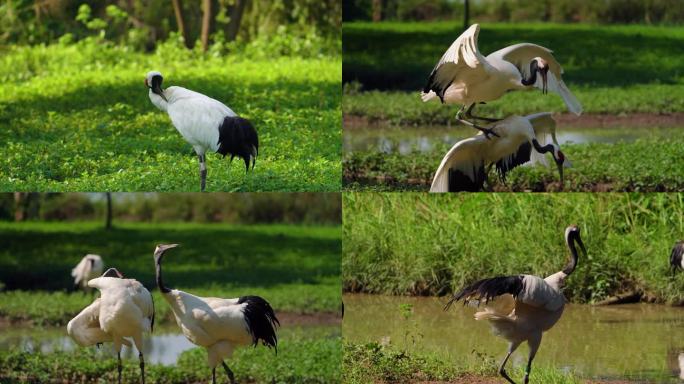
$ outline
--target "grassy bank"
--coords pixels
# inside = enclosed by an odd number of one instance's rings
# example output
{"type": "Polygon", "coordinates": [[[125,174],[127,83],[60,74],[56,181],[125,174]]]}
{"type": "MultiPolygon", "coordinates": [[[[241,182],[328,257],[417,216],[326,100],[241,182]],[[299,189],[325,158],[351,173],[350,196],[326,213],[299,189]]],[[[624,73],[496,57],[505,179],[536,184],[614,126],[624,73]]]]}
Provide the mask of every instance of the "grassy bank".
{"type": "MultiPolygon", "coordinates": [[[[521,42],[531,42],[550,48],[563,67],[565,81],[581,102],[586,113],[605,113],[614,114],[639,112],[662,113],[680,111],[684,108],[681,69],[684,64],[684,27],[662,27],[638,25],[610,26],[582,24],[515,23],[482,24],[478,43],[480,51],[485,55],[509,45],[521,42]],[[568,36],[573,36],[573,44],[568,44],[568,36]]],[[[369,23],[344,23],[344,57],[343,80],[347,85],[343,105],[344,115],[359,115],[374,120],[389,120],[396,124],[443,124],[454,116],[453,108],[444,108],[438,103],[422,103],[418,94],[435,63],[461,32],[461,23],[448,22],[369,23]],[[359,88],[366,91],[379,90],[375,92],[358,92],[359,88]]],[[[518,92],[478,108],[482,115],[503,115],[545,110],[562,112],[566,109],[556,95],[545,97],[536,92],[522,93],[518,92]]]]}
{"type": "Polygon", "coordinates": [[[201,56],[165,42],[154,54],[144,54],[87,40],[75,44],[10,48],[0,55],[0,111],[0,140],[5,144],[0,151],[0,191],[194,191],[199,190],[197,158],[193,151],[172,125],[168,116],[150,103],[143,79],[148,70],[160,70],[165,76],[164,86],[180,85],[223,101],[237,113],[251,120],[259,133],[260,145],[255,171],[245,174],[244,166],[212,153],[208,157],[208,191],[332,191],[339,190],[341,169],[339,162],[341,113],[340,74],[341,60],[339,56],[323,56],[309,59],[284,57],[254,58],[201,56]]]}
{"type": "Polygon", "coordinates": [[[344,213],[343,282],[345,290],[391,294],[446,294],[478,279],[490,276],[527,273],[545,276],[561,269],[568,254],[563,239],[563,230],[570,224],[579,224],[589,257],[579,259],[579,267],[568,281],[565,296],[573,302],[582,303],[598,301],[618,293],[634,290],[642,291],[644,296],[659,301],[677,303],[684,300],[684,276],[670,277],[668,269],[670,249],[676,240],[684,237],[684,194],[546,194],[542,195],[514,194],[475,194],[432,196],[421,194],[376,194],[350,193],[343,196],[344,213]]]}
{"type": "Polygon", "coordinates": [[[107,267],[117,267],[125,276],[137,279],[153,292],[157,306],[157,318],[161,321],[172,321],[171,314],[155,287],[152,253],[157,243],[178,243],[182,246],[167,256],[164,267],[167,285],[203,296],[226,297],[255,294],[265,297],[276,310],[301,313],[337,312],[340,304],[340,228],[275,225],[244,226],[216,224],[122,224],[109,231],[102,229],[101,223],[0,223],[0,243],[5,245],[0,252],[0,279],[6,290],[0,293],[0,315],[11,320],[30,320],[36,323],[64,324],[92,300],[92,296],[77,292],[67,292],[73,283],[69,272],[86,253],[101,254],[107,267]]]}
{"type": "MultiPolygon", "coordinates": [[[[671,129],[667,141],[656,137],[645,137],[632,142],[576,144],[563,145],[563,152],[572,161],[573,167],[564,171],[566,191],[637,191],[642,192],[665,191],[678,191],[684,189],[684,155],[681,150],[684,145],[684,132],[680,129],[671,129]]],[[[374,151],[358,151],[344,154],[344,184],[346,190],[428,190],[433,176],[445,153],[450,149],[450,145],[435,142],[434,149],[427,153],[416,148],[407,154],[392,153],[388,154],[374,151]]],[[[558,171],[554,166],[548,167],[538,166],[534,167],[519,167],[509,173],[505,184],[499,180],[494,172],[489,172],[490,189],[497,191],[557,191],[560,187],[558,171]]]]}
{"type": "MultiPolygon", "coordinates": [[[[263,347],[254,348],[248,347],[237,349],[234,355],[227,362],[235,374],[236,380],[243,383],[341,383],[341,372],[342,348],[339,336],[332,336],[319,333],[311,334],[303,330],[295,330],[290,332],[281,332],[277,356],[273,351],[263,347]]],[[[109,345],[104,345],[105,353],[96,353],[96,348],[78,349],[73,352],[36,353],[14,350],[0,351],[0,381],[24,383],[43,382],[77,383],[108,382],[116,382],[116,358],[109,345]]],[[[182,353],[177,363],[169,366],[146,364],[146,376],[147,382],[166,384],[179,383],[205,383],[211,380],[211,371],[206,362],[206,351],[200,347],[182,353]]],[[[140,374],[137,358],[125,360],[122,382],[139,382],[140,374]]],[[[217,379],[221,382],[227,382],[225,374],[221,368],[217,373],[217,379]]]]}
{"type": "MultiPolygon", "coordinates": [[[[451,383],[455,384],[476,383],[500,383],[503,379],[497,374],[498,368],[497,362],[491,357],[483,356],[482,364],[475,366],[459,365],[455,358],[433,354],[417,353],[399,350],[391,347],[382,346],[376,343],[359,344],[344,342],[344,352],[343,367],[345,374],[345,382],[351,384],[382,383],[451,383]]],[[[561,371],[550,367],[540,366],[533,369],[531,378],[534,382],[554,384],[573,384],[582,382],[572,374],[561,371]]],[[[521,380],[524,374],[523,369],[509,368],[508,372],[514,379],[521,380]]]]}

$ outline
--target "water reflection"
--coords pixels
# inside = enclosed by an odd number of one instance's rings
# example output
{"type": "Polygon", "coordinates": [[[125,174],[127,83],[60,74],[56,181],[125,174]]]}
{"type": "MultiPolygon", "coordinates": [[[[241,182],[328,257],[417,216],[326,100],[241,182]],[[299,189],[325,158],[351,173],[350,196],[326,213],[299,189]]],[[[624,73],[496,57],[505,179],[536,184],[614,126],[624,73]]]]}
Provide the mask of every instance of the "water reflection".
{"type": "MultiPolygon", "coordinates": [[[[475,135],[474,129],[460,127],[381,127],[357,128],[346,130],[344,134],[343,145],[345,152],[361,151],[391,153],[397,152],[404,155],[417,151],[424,152],[431,152],[437,143],[451,146],[462,139],[475,135]]],[[[557,139],[561,145],[568,144],[599,143],[633,142],[638,139],[647,137],[664,138],[671,129],[681,129],[679,128],[628,128],[618,127],[580,128],[564,127],[557,132],[557,139]]]]}
{"type": "MultiPolygon", "coordinates": [[[[680,354],[684,353],[684,309],[658,305],[635,304],[605,307],[568,305],[559,323],[545,335],[534,363],[549,365],[590,378],[628,378],[636,380],[676,380],[682,373],[680,354]]],[[[477,322],[472,318],[475,308],[456,306],[446,313],[442,309],[444,304],[437,298],[392,297],[363,295],[344,295],[346,310],[342,331],[345,337],[357,342],[382,341],[403,348],[408,341],[410,348],[449,356],[456,361],[479,362],[477,354],[489,355],[498,362],[505,354],[507,345],[504,340],[493,335],[487,322],[477,322]],[[403,303],[413,304],[412,318],[407,320],[402,317],[399,307],[403,303]],[[406,339],[406,333],[419,335],[415,344],[406,339]]],[[[525,366],[528,348],[522,346],[510,359],[515,366],[525,366]]]]}

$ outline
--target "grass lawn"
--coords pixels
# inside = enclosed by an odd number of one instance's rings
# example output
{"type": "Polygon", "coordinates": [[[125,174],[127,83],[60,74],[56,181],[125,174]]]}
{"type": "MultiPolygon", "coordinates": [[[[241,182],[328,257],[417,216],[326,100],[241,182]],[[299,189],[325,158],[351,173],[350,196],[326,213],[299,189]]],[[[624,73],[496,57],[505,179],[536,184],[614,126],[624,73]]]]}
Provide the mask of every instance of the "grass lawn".
{"type": "Polygon", "coordinates": [[[580,255],[578,268],[567,282],[564,294],[571,301],[577,303],[596,302],[616,294],[634,291],[643,293],[643,299],[680,304],[684,299],[684,274],[671,277],[669,269],[670,251],[676,240],[684,238],[684,194],[612,194],[489,194],[427,195],[423,193],[348,193],[343,196],[344,243],[342,277],[345,290],[355,292],[431,295],[445,294],[484,277],[525,273],[546,276],[563,268],[569,253],[563,239],[564,229],[571,224],[579,225],[588,253],[587,257],[580,255]]]}
{"type": "MultiPolygon", "coordinates": [[[[331,335],[326,333],[301,329],[288,331],[281,331],[277,356],[273,351],[263,347],[254,348],[248,347],[237,349],[234,356],[226,361],[235,374],[236,380],[242,383],[303,383],[310,384],[337,383],[341,382],[342,345],[339,335],[331,335]]],[[[15,350],[0,351],[0,381],[28,383],[41,382],[79,383],[102,382],[117,382],[116,358],[114,353],[98,354],[94,347],[77,349],[73,352],[33,353],[15,350]]],[[[202,348],[195,348],[182,353],[177,363],[169,366],[145,364],[147,382],[166,384],[211,382],[211,369],[207,366],[206,351],[202,348]]],[[[137,358],[125,360],[122,381],[131,383],[140,381],[140,373],[137,358]]],[[[217,369],[217,381],[221,383],[228,381],[222,369],[217,369]]],[[[111,344],[106,344],[103,349],[111,350],[111,344]]]]}
{"type": "MultiPolygon", "coordinates": [[[[484,55],[509,45],[521,42],[531,42],[550,48],[565,70],[564,80],[582,103],[586,113],[601,113],[614,114],[639,112],[666,113],[684,110],[684,77],[681,70],[684,66],[684,27],[668,27],[635,25],[609,26],[582,24],[524,23],[508,24],[504,23],[490,24],[481,24],[478,46],[484,55]],[[572,35],[572,44],[567,43],[572,35]]],[[[455,107],[444,107],[438,103],[421,103],[419,93],[434,65],[449,46],[461,33],[461,24],[452,21],[422,23],[345,23],[343,27],[344,39],[343,46],[344,54],[343,81],[347,83],[343,106],[344,114],[363,116],[372,120],[388,120],[396,124],[443,124],[455,114],[455,107]]],[[[515,92],[499,100],[477,108],[481,115],[504,115],[546,111],[563,112],[565,108],[560,98],[554,95],[543,96],[538,92],[515,92]]]]}
{"type": "Polygon", "coordinates": [[[341,120],[341,56],[325,56],[305,59],[284,57],[258,58],[199,56],[163,44],[155,54],[140,54],[121,48],[84,41],[75,44],[8,48],[0,52],[0,141],[4,143],[0,151],[0,191],[199,191],[198,163],[193,151],[172,125],[168,116],[151,104],[143,79],[148,70],[158,69],[165,77],[164,86],[178,85],[200,92],[224,102],[237,113],[251,120],[259,133],[260,149],[255,170],[245,175],[244,165],[236,161],[232,163],[216,154],[207,155],[208,177],[207,191],[338,191],[341,179],[340,150],[341,120]]]}
{"type": "Polygon", "coordinates": [[[300,313],[338,312],[341,300],[340,265],[341,243],[341,228],[276,225],[240,226],[236,225],[172,223],[154,224],[120,224],[110,231],[104,230],[100,223],[0,223],[0,243],[5,244],[0,251],[0,280],[6,288],[0,295],[0,316],[13,320],[29,320],[39,324],[64,324],[94,299],[90,295],[66,292],[73,283],[69,272],[86,253],[102,254],[106,267],[116,267],[126,276],[140,281],[154,294],[159,322],[173,321],[171,313],[159,293],[154,282],[153,250],[157,243],[180,243],[181,247],[169,253],[164,262],[165,280],[169,286],[202,296],[231,297],[252,294],[263,296],[271,303],[275,310],[300,313]]]}

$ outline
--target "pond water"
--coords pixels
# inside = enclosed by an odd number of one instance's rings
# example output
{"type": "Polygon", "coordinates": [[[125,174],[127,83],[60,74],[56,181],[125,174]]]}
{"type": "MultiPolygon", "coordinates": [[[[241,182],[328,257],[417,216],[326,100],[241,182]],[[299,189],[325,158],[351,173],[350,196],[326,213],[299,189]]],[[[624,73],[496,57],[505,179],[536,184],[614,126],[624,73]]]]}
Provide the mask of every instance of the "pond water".
{"type": "MultiPolygon", "coordinates": [[[[431,152],[437,142],[452,145],[461,140],[476,135],[475,129],[462,126],[432,126],[430,127],[370,127],[349,129],[344,131],[343,148],[345,152],[361,151],[408,154],[416,150],[423,152],[431,152]]],[[[557,140],[561,146],[565,144],[600,143],[631,142],[640,138],[655,137],[666,137],[669,131],[681,128],[632,128],[616,127],[582,128],[565,127],[557,132],[557,140]]]]}
{"type": "MultiPolygon", "coordinates": [[[[0,327],[0,349],[19,348],[26,351],[39,351],[43,353],[49,353],[55,351],[71,351],[80,347],[66,334],[66,327],[49,327],[45,328],[22,326],[0,327]]],[[[198,347],[187,340],[174,326],[155,328],[154,334],[144,336],[144,355],[147,363],[169,365],[175,364],[183,351],[198,347]]],[[[278,333],[280,338],[289,333],[339,336],[341,327],[333,325],[295,325],[282,327],[278,333]],[[307,332],[302,332],[303,328],[307,332]]],[[[98,349],[98,355],[103,358],[111,358],[116,356],[111,343],[106,343],[98,349]]],[[[134,347],[130,348],[123,346],[122,357],[138,361],[138,354],[134,347]]]]}
{"type": "MultiPolygon", "coordinates": [[[[652,304],[633,304],[599,307],[568,304],[560,321],[544,337],[534,362],[574,372],[585,378],[602,379],[625,379],[662,382],[684,378],[680,361],[684,364],[684,309],[652,304]]],[[[479,362],[482,354],[495,359],[497,365],[506,354],[508,342],[492,334],[489,323],[472,319],[476,308],[455,305],[447,312],[443,311],[445,299],[432,298],[394,297],[356,294],[344,296],[345,312],[342,335],[352,341],[389,343],[397,347],[445,355],[455,362],[479,362]],[[413,308],[409,320],[401,316],[400,304],[410,304],[413,308]]],[[[526,366],[528,349],[525,343],[512,355],[509,365],[526,366]]]]}

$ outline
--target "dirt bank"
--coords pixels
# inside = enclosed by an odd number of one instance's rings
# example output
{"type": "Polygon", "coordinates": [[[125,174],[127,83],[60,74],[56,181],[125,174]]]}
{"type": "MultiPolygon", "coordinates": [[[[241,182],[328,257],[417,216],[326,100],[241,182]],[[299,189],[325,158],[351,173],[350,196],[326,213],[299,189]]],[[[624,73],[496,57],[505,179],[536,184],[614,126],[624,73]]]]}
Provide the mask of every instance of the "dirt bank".
{"type": "MultiPolygon", "coordinates": [[[[585,114],[578,116],[567,114],[557,114],[553,116],[557,121],[559,126],[569,126],[581,128],[614,127],[679,127],[684,126],[684,113],[661,114],[643,113],[633,113],[616,115],[608,114],[585,114]]],[[[390,123],[386,120],[369,119],[365,116],[353,115],[345,115],[343,119],[345,129],[361,128],[371,126],[386,126],[390,123]]]]}

